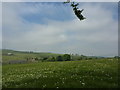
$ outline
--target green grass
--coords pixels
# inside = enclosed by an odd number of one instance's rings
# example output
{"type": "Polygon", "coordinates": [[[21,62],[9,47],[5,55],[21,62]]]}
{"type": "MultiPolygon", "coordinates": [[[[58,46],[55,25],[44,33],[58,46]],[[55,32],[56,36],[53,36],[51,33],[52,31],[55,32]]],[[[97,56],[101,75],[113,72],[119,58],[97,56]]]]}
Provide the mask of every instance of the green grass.
{"type": "Polygon", "coordinates": [[[3,82],[2,83],[3,88],[117,88],[118,86],[117,82],[118,77],[117,76],[118,72],[117,68],[118,60],[115,59],[111,60],[103,59],[105,60],[90,60],[72,61],[54,62],[43,62],[37,63],[23,64],[19,64],[5,65],[1,68],[3,69],[2,78],[3,82]]]}
{"type": "Polygon", "coordinates": [[[24,52],[26,51],[22,52],[24,51],[17,51],[4,49],[2,51],[2,62],[6,62],[16,60],[26,60],[28,58],[33,58],[38,57],[36,58],[47,57],[54,56],[55,57],[59,55],[60,55],[62,54],[48,53],[41,53],[43,52],[39,53],[34,52],[36,53],[32,52],[34,53],[24,52]],[[10,53],[15,54],[10,56],[8,54],[7,56],[7,53],[10,53]]]}

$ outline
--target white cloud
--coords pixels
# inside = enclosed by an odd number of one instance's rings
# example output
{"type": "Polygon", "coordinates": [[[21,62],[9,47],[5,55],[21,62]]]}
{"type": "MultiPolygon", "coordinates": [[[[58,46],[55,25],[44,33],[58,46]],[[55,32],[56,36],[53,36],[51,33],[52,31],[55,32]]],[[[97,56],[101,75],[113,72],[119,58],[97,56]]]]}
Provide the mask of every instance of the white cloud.
{"type": "MultiPolygon", "coordinates": [[[[20,16],[20,12],[15,9],[15,5],[11,6],[10,7],[8,2],[8,4],[4,4],[3,7],[6,10],[2,12],[5,16],[3,18],[3,26],[8,27],[10,28],[5,29],[4,37],[3,42],[4,48],[8,48],[20,50],[30,50],[45,51],[49,52],[66,53],[75,53],[91,55],[115,55],[117,54],[118,36],[117,20],[113,20],[113,13],[109,10],[104,9],[101,5],[97,4],[99,5],[84,4],[80,7],[85,9],[85,10],[82,15],[85,15],[87,19],[83,21],[79,21],[75,15],[74,17],[76,18],[70,21],[66,21],[62,22],[62,21],[47,20],[45,21],[49,23],[45,25],[40,24],[32,23],[26,21],[20,16]],[[7,31],[8,33],[10,29],[13,34],[12,33],[6,34],[7,31]],[[9,36],[6,35],[11,35],[9,36]]],[[[36,13],[38,9],[40,11],[44,8],[36,8],[37,10],[34,12],[34,7],[32,11],[31,8],[33,7],[27,8],[26,6],[27,12],[21,11],[21,13],[22,13],[36,13]]],[[[23,5],[22,8],[25,8],[23,5]]]]}

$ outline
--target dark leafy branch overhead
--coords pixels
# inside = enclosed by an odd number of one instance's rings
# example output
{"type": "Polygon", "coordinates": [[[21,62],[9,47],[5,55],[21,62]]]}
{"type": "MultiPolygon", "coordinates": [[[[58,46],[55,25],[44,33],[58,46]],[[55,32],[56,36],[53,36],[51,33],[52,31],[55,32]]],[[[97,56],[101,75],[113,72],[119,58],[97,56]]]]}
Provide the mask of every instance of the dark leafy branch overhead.
{"type": "Polygon", "coordinates": [[[82,20],[86,19],[82,14],[82,13],[84,9],[80,10],[79,9],[78,7],[79,3],[74,4],[76,3],[74,2],[66,1],[68,2],[64,2],[64,4],[69,3],[71,3],[71,7],[72,7],[75,14],[80,20],[82,20]]]}

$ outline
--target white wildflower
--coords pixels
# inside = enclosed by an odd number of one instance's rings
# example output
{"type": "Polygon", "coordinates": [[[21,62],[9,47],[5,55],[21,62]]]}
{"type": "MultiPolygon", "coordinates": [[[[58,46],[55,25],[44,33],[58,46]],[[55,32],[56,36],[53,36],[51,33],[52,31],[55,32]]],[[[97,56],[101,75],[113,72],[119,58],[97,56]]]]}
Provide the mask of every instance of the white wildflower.
{"type": "Polygon", "coordinates": [[[86,83],[82,83],[83,87],[85,84],[86,83]]]}

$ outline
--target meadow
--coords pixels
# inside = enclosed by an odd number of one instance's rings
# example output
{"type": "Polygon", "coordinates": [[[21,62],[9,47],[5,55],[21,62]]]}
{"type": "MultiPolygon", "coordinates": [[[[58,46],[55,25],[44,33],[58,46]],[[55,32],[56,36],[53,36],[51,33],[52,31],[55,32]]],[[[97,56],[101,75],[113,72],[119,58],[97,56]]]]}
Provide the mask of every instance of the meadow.
{"type": "Polygon", "coordinates": [[[36,58],[34,57],[41,58],[54,56],[55,57],[61,54],[51,53],[43,52],[39,53],[35,52],[32,52],[28,51],[30,52],[22,51],[17,51],[5,49],[3,49],[2,52],[2,62],[5,63],[9,63],[11,61],[16,61],[20,60],[18,61],[23,60],[27,60],[27,58],[36,58]],[[12,53],[14,55],[8,55],[8,53],[12,53]]]}
{"type": "Polygon", "coordinates": [[[35,62],[27,64],[13,64],[3,65],[2,68],[2,87],[5,88],[117,88],[118,86],[118,60],[113,58],[114,59],[105,59],[89,60],[71,61],[65,61],[47,62],[35,62]]]}

